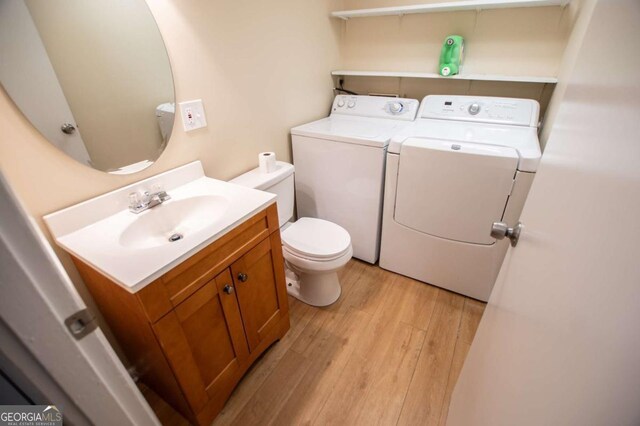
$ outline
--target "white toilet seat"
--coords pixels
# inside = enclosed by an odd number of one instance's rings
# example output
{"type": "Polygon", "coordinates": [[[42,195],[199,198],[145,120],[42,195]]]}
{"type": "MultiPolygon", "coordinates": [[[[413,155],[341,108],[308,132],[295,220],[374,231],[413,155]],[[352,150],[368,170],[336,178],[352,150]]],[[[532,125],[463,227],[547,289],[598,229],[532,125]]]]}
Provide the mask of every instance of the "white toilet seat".
{"type": "Polygon", "coordinates": [[[350,244],[346,251],[340,256],[330,260],[318,260],[308,259],[300,256],[296,253],[292,252],[283,246],[283,258],[296,269],[307,272],[321,272],[337,270],[344,266],[351,258],[353,254],[353,250],[350,244]]]}
{"type": "Polygon", "coordinates": [[[304,217],[300,219],[285,229],[281,235],[284,251],[294,257],[313,262],[324,263],[340,263],[331,261],[340,260],[352,250],[350,234],[342,227],[334,223],[321,219],[304,217]]]}

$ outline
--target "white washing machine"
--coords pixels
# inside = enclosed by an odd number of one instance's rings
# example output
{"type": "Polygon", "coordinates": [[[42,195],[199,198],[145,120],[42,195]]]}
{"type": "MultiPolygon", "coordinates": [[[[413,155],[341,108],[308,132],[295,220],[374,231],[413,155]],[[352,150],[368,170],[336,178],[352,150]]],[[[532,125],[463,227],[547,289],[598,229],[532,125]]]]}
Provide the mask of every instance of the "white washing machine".
{"type": "Polygon", "coordinates": [[[372,263],[377,261],[379,253],[380,233],[386,150],[391,137],[415,119],[419,104],[418,100],[386,97],[338,95],[334,100],[329,117],[291,129],[295,175],[295,192],[298,217],[312,217],[324,219],[338,224],[347,230],[351,237],[354,257],[372,263]]]}
{"type": "Polygon", "coordinates": [[[541,154],[537,132],[540,105],[534,100],[486,97],[439,96],[426,96],[423,101],[416,121],[393,138],[388,148],[380,262],[380,267],[483,301],[488,300],[508,246],[508,240],[499,241],[490,236],[493,223],[503,221],[512,226],[517,222],[536,171],[541,154]]]}

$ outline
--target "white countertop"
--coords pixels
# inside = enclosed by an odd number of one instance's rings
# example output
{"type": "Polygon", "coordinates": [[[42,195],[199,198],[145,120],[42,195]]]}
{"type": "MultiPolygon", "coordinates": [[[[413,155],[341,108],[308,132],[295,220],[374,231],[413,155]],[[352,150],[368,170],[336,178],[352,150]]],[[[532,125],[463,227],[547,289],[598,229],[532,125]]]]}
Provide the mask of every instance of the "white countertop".
{"type": "Polygon", "coordinates": [[[275,202],[276,195],[205,177],[200,161],[191,163],[48,215],[43,218],[56,241],[59,245],[130,292],[136,292],[269,205],[275,202]],[[150,188],[159,182],[172,198],[162,204],[138,214],[128,211],[128,194],[134,191],[150,188]],[[142,232],[136,232],[136,237],[142,236],[142,241],[134,240],[137,244],[130,244],[130,228],[136,227],[143,232],[150,227],[154,231],[156,225],[167,233],[153,232],[158,235],[146,237],[142,232]],[[177,211],[188,216],[182,223],[165,223],[168,216],[164,212],[172,214],[177,211]],[[173,242],[165,241],[164,234],[170,235],[174,228],[185,236],[181,240],[173,242]],[[141,228],[136,221],[145,221],[141,228]],[[209,202],[199,204],[193,200],[209,202]],[[191,206],[201,209],[196,212],[191,206]],[[162,234],[162,240],[157,239],[162,234]]]}

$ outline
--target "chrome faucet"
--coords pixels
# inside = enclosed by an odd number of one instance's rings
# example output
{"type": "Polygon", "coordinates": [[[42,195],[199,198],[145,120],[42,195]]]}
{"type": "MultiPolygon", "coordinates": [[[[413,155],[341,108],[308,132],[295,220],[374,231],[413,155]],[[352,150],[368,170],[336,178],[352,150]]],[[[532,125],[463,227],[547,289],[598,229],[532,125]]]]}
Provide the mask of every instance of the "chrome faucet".
{"type": "Polygon", "coordinates": [[[154,185],[153,192],[148,191],[140,192],[133,192],[129,194],[129,210],[132,212],[137,214],[163,203],[171,198],[169,194],[158,185],[154,185]]]}

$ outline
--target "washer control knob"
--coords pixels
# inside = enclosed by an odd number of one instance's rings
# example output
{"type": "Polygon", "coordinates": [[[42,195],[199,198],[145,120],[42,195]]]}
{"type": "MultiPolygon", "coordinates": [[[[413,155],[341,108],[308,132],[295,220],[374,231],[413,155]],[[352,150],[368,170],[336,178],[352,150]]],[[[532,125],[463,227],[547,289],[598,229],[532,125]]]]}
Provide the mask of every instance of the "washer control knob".
{"type": "Polygon", "coordinates": [[[356,103],[354,100],[350,100],[347,104],[348,109],[349,108],[351,108],[355,107],[356,103]]]}
{"type": "Polygon", "coordinates": [[[345,102],[343,98],[339,98],[337,104],[338,107],[343,107],[345,104],[345,102]]]}
{"type": "Polygon", "coordinates": [[[477,115],[480,111],[481,108],[479,104],[477,103],[473,103],[469,106],[468,111],[471,115],[477,115]]]}
{"type": "Polygon", "coordinates": [[[392,114],[398,114],[403,111],[404,107],[404,105],[400,102],[393,102],[389,104],[389,109],[392,114]]]}

